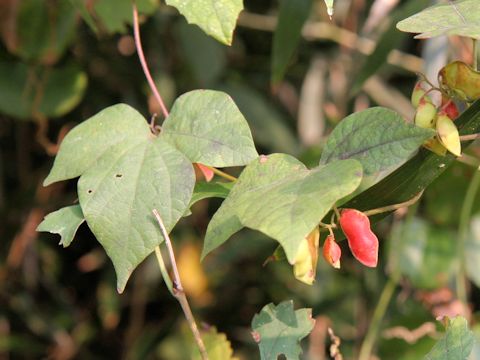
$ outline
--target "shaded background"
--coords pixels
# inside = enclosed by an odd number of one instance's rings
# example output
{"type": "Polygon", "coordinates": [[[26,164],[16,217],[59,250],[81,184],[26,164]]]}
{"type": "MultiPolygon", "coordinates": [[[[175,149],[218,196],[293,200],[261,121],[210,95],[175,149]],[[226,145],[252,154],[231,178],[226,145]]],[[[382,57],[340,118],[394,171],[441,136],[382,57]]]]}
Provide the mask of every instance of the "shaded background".
{"type": "MultiPolygon", "coordinates": [[[[122,102],[132,105],[149,119],[153,113],[160,113],[143,76],[131,34],[131,8],[129,0],[0,0],[0,353],[0,359],[155,359],[188,359],[192,343],[179,305],[166,290],[154,259],[150,256],[134,273],[123,295],[116,294],[114,268],[86,225],[81,227],[69,249],[61,249],[58,236],[34,231],[47,213],[77,201],[75,180],[42,188],[60,141],[71,128],[109,105],[122,102]],[[87,9],[90,25],[81,18],[78,9],[87,9]]],[[[330,340],[326,332],[329,325],[342,340],[341,350],[345,358],[355,358],[385,285],[396,287],[377,338],[376,354],[383,359],[418,359],[428,352],[439,335],[435,316],[462,313],[471,318],[474,326],[479,303],[480,203],[475,195],[473,213],[460,230],[468,233],[467,249],[457,248],[461,212],[480,151],[477,145],[428,189],[415,209],[398,212],[374,227],[381,240],[380,266],[369,271],[353,260],[343,242],[342,270],[336,271],[320,260],[316,283],[311,287],[296,281],[286,261],[261,266],[277,245],[257,232],[243,230],[199,264],[200,250],[208,221],[221,202],[207,199],[195,205],[190,216],[181,220],[173,234],[181,275],[195,314],[203,329],[213,326],[228,336],[237,357],[244,359],[258,358],[258,349],[250,334],[250,320],[266,303],[293,299],[296,307],[311,307],[318,322],[308,341],[302,342],[309,359],[326,359],[330,340]],[[455,296],[458,253],[466,253],[469,304],[466,308],[455,296]]],[[[232,47],[223,46],[180,17],[174,9],[153,0],[138,1],[143,23],[141,28],[145,52],[157,84],[169,107],[178,95],[196,88],[215,88],[229,93],[248,119],[259,153],[285,152],[297,156],[309,166],[317,165],[325,138],[338,121],[350,113],[377,105],[393,108],[411,122],[414,111],[408,99],[416,77],[414,71],[425,71],[433,81],[438,70],[450,58],[471,59],[471,43],[457,37],[432,39],[421,43],[395,30],[392,18],[405,18],[416,0],[400,1],[337,0],[334,21],[329,20],[322,1],[316,1],[284,80],[271,86],[272,39],[278,12],[278,1],[245,0],[245,11],[241,14],[232,47]],[[373,53],[377,41],[383,46],[373,53]]]]}

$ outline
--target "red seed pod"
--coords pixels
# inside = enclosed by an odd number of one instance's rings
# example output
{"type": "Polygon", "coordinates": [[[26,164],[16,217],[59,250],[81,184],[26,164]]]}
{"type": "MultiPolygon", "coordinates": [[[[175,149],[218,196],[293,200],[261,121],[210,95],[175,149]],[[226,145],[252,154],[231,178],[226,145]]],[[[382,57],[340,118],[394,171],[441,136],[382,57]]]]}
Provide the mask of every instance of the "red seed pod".
{"type": "Polygon", "coordinates": [[[327,262],[328,263],[335,268],[338,269],[340,268],[341,249],[339,245],[335,242],[335,239],[333,235],[329,235],[326,239],[323,246],[323,256],[327,262]]]}
{"type": "Polygon", "coordinates": [[[370,267],[376,267],[378,262],[378,239],[374,233],[370,230],[370,222],[367,216],[363,213],[354,209],[345,209],[341,211],[340,220],[340,225],[347,238],[349,246],[355,258],[364,265],[370,267]]]}
{"type": "Polygon", "coordinates": [[[441,111],[445,112],[447,115],[451,120],[455,120],[459,115],[459,111],[457,105],[451,100],[447,100],[441,107],[441,111]]]}

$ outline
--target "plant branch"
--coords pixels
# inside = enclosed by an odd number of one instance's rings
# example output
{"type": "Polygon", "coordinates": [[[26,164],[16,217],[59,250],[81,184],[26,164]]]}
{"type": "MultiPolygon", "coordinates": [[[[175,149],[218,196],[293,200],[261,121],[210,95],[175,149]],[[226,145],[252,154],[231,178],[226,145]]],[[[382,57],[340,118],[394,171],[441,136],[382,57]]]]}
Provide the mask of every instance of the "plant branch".
{"type": "Polygon", "coordinates": [[[379,214],[396,210],[404,207],[408,207],[414,204],[419,200],[423,193],[423,190],[420,192],[410,200],[397,204],[387,206],[379,208],[366,211],[364,211],[364,215],[371,216],[379,214]]]}
{"type": "Polygon", "coordinates": [[[236,181],[237,179],[237,178],[216,168],[214,167],[209,167],[211,166],[202,165],[205,166],[212,170],[215,174],[232,182],[236,181]]]}
{"type": "Polygon", "coordinates": [[[159,92],[152,77],[147,64],[144,54],[141,41],[140,34],[139,25],[137,5],[133,2],[133,23],[134,33],[135,45],[140,62],[144,73],[150,87],[156,99],[159,104],[163,114],[164,118],[168,117],[169,113],[159,92]]]}
{"type": "Polygon", "coordinates": [[[363,342],[361,347],[359,356],[358,360],[369,360],[376,339],[378,335],[381,323],[391,299],[394,293],[394,291],[398,282],[398,276],[392,275],[388,280],[382,292],[378,303],[376,307],[364,341],[363,342]]]}
{"type": "Polygon", "coordinates": [[[475,140],[479,138],[480,138],[480,134],[478,133],[474,134],[464,135],[460,136],[460,141],[468,141],[475,140]]]}
{"type": "Polygon", "coordinates": [[[204,360],[208,360],[208,355],[199,331],[182,285],[176,262],[172,244],[170,238],[160,215],[156,209],[153,209],[152,211],[160,227],[162,235],[164,238],[170,259],[174,277],[173,295],[179,302],[181,306],[193,334],[202,358],[204,360]]]}
{"type": "Polygon", "coordinates": [[[165,283],[169,291],[172,295],[173,296],[175,296],[173,288],[173,285],[169,274],[168,273],[160,248],[158,245],[155,249],[155,253],[160,270],[165,283]]]}

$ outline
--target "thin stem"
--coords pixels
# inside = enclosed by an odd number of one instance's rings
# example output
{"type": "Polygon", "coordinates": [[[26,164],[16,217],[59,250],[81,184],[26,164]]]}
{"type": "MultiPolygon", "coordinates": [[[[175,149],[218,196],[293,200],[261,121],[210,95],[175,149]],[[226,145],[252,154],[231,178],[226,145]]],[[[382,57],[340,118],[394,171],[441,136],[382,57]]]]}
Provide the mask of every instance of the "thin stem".
{"type": "Polygon", "coordinates": [[[467,189],[460,216],[457,245],[458,267],[456,276],[457,294],[458,299],[465,305],[467,305],[467,293],[465,283],[466,283],[465,266],[465,239],[468,232],[473,205],[480,186],[480,169],[479,167],[473,176],[467,189]]]}
{"type": "Polygon", "coordinates": [[[216,168],[215,167],[211,167],[209,166],[203,165],[210,169],[217,175],[232,182],[233,182],[237,180],[237,178],[216,168]]]}
{"type": "Polygon", "coordinates": [[[468,141],[475,140],[479,138],[480,138],[480,134],[476,133],[477,134],[464,135],[460,136],[460,141],[468,141]]]}
{"type": "Polygon", "coordinates": [[[155,253],[160,270],[165,283],[170,293],[174,296],[173,284],[166,268],[160,248],[158,245],[155,249],[155,253]]]}
{"type": "Polygon", "coordinates": [[[135,45],[142,67],[144,73],[150,87],[156,99],[159,104],[162,111],[164,117],[167,118],[169,113],[159,92],[152,77],[145,59],[140,36],[138,13],[137,7],[135,3],[133,3],[133,23],[134,33],[135,45]]]}
{"type": "Polygon", "coordinates": [[[419,200],[423,193],[423,190],[420,192],[415,196],[411,199],[402,203],[387,206],[379,208],[366,211],[364,211],[364,215],[370,216],[379,214],[396,210],[404,207],[408,207],[414,204],[419,200]]]}
{"type": "Polygon", "coordinates": [[[368,329],[365,339],[362,344],[358,360],[369,360],[374,345],[380,329],[381,322],[384,316],[398,282],[398,277],[394,275],[389,278],[383,290],[378,303],[374,311],[373,317],[368,329]]]}
{"type": "Polygon", "coordinates": [[[162,235],[164,238],[169,255],[173,271],[174,279],[173,295],[179,302],[181,306],[193,334],[202,358],[204,360],[208,360],[208,355],[190,307],[183,288],[177,266],[172,244],[170,238],[160,215],[156,209],[153,209],[152,211],[160,227],[162,235]]]}

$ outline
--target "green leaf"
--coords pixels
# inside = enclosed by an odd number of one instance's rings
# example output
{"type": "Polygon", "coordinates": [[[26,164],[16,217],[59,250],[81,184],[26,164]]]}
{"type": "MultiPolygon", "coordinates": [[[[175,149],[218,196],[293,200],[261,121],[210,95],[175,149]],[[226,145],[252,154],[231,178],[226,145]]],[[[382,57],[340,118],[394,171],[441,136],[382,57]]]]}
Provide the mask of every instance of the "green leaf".
{"type": "Polygon", "coordinates": [[[279,355],[284,355],[287,360],[299,359],[302,352],[300,345],[300,341],[312,331],[315,321],[312,317],[311,313],[311,309],[305,309],[294,310],[292,300],[280,303],[277,307],[272,303],[265,306],[260,313],[255,315],[252,321],[252,335],[259,346],[261,359],[264,360],[277,359],[279,355]]]}
{"type": "Polygon", "coordinates": [[[153,208],[158,210],[169,232],[188,208],[195,181],[195,177],[192,165],[185,156],[162,139],[152,134],[146,121],[138,112],[126,105],[120,104],[108,108],[73,129],[65,138],[61,145],[51,173],[45,181],[46,184],[79,176],[78,189],[80,205],[88,225],[113,262],[117,275],[117,290],[122,292],[131,273],[139,263],[145,259],[163,239],[152,213],[153,208]]]}
{"type": "Polygon", "coordinates": [[[189,66],[192,73],[199,84],[203,87],[207,87],[217,81],[224,71],[227,62],[225,47],[204,33],[198,27],[187,24],[183,19],[175,25],[175,34],[177,35],[178,41],[183,51],[183,57],[189,66]]]}
{"type": "Polygon", "coordinates": [[[45,64],[53,64],[62,56],[74,39],[76,24],[75,18],[76,16],[75,10],[67,1],[59,1],[54,4],[40,0],[21,0],[11,15],[16,17],[11,25],[16,34],[16,41],[7,42],[10,51],[27,61],[45,64]]]}
{"type": "MultiPolygon", "coordinates": [[[[95,13],[101,24],[108,32],[113,33],[117,32],[122,33],[127,30],[127,25],[132,24],[133,20],[132,9],[132,0],[96,0],[94,6],[95,13]]],[[[135,0],[139,14],[151,15],[157,10],[159,1],[157,0],[135,0]]]]}
{"type": "Polygon", "coordinates": [[[183,95],[176,100],[169,116],[162,126],[161,137],[181,151],[192,161],[215,167],[224,167],[246,165],[258,156],[248,124],[230,96],[222,92],[210,90],[195,90],[183,95]]]}
{"type": "Polygon", "coordinates": [[[87,84],[87,78],[85,73],[75,65],[68,65],[60,68],[40,67],[30,67],[22,63],[12,63],[0,61],[0,92],[2,95],[0,98],[0,110],[6,114],[24,120],[32,119],[33,113],[38,113],[48,118],[60,117],[71,111],[82,100],[87,84]],[[35,101],[39,101],[38,105],[35,101]]]}
{"type": "Polygon", "coordinates": [[[465,260],[465,266],[468,278],[473,281],[477,287],[480,287],[480,273],[478,270],[478,265],[480,262],[480,215],[477,215],[472,218],[471,223],[471,227],[468,238],[466,239],[465,246],[464,254],[465,260]]]}
{"type": "Polygon", "coordinates": [[[198,182],[195,186],[193,194],[190,202],[190,206],[201,200],[214,197],[217,198],[221,198],[226,199],[234,184],[233,182],[198,182]]]}
{"type": "Polygon", "coordinates": [[[468,327],[467,319],[459,316],[452,319],[448,319],[448,323],[445,335],[439,340],[428,354],[424,358],[424,360],[466,360],[471,352],[475,341],[473,333],[468,327]]]}
{"type": "Polygon", "coordinates": [[[115,145],[122,144],[125,146],[131,146],[131,144],[136,144],[151,136],[150,130],[143,116],[134,109],[127,105],[123,104],[118,104],[107,108],[77,126],[69,132],[62,142],[54,163],[52,170],[44,182],[45,187],[55,182],[74,178],[79,176],[96,163],[98,159],[111,150],[115,145]]]}
{"type": "Polygon", "coordinates": [[[67,248],[71,243],[79,227],[85,220],[80,205],[73,205],[61,209],[47,215],[43,221],[38,226],[36,230],[42,232],[49,232],[54,234],[58,234],[62,237],[59,244],[67,248]]]}
{"type": "Polygon", "coordinates": [[[70,0],[71,4],[75,7],[80,14],[83,19],[92,30],[93,32],[98,33],[98,28],[96,24],[94,19],[88,10],[87,6],[84,0],[70,0]]]}
{"type": "Polygon", "coordinates": [[[311,8],[312,0],[281,0],[277,26],[273,38],[272,61],[272,84],[280,82],[284,76],[290,61],[300,39],[302,27],[304,23],[307,19],[311,8]]]}
{"type": "MultiPolygon", "coordinates": [[[[384,206],[403,202],[412,198],[429,185],[456,161],[456,157],[452,155],[439,156],[425,149],[421,149],[414,157],[388,176],[367,190],[359,194],[342,206],[357,209],[361,211],[377,208],[384,206]]],[[[477,101],[459,116],[455,122],[459,130],[460,135],[474,134],[480,132],[480,101],[477,101]]],[[[370,218],[372,222],[376,222],[389,214],[385,213],[370,218]]],[[[344,236],[339,232],[336,240],[341,240],[344,236]]],[[[466,149],[471,142],[465,142],[463,148],[466,149]]],[[[330,221],[328,214],[324,221],[330,221]]]]}
{"type": "Polygon", "coordinates": [[[378,41],[374,51],[369,55],[359,71],[352,88],[352,93],[357,93],[362,87],[365,81],[375,74],[386,61],[388,56],[391,51],[398,46],[405,37],[405,34],[398,31],[395,25],[398,21],[419,11],[429,4],[429,0],[410,0],[404,4],[392,13],[391,20],[391,24],[388,29],[388,30],[383,33],[378,41]]]}
{"type": "Polygon", "coordinates": [[[374,107],[351,115],[342,120],[335,128],[329,137],[322,153],[320,164],[326,164],[333,161],[347,159],[355,159],[362,164],[365,176],[373,175],[400,165],[410,158],[426,140],[436,135],[433,130],[420,128],[410,124],[406,124],[402,118],[395,112],[386,108],[374,107]]]}
{"type": "Polygon", "coordinates": [[[397,28],[402,31],[413,33],[421,33],[414,38],[424,39],[442,35],[456,35],[480,39],[480,9],[478,5],[478,0],[462,0],[458,1],[453,1],[446,4],[440,4],[433,6],[398,23],[397,28]]]}
{"type": "Polygon", "coordinates": [[[426,221],[418,218],[412,218],[404,223],[400,223],[393,228],[389,256],[389,267],[392,273],[406,276],[416,288],[435,289],[442,286],[446,286],[454,274],[455,268],[456,252],[455,237],[453,233],[447,229],[430,226],[426,221]]]}
{"type": "Polygon", "coordinates": [[[323,216],[329,211],[336,201],[353,192],[361,182],[362,176],[362,170],[360,164],[354,160],[339,161],[309,170],[298,160],[288,155],[282,154],[274,154],[267,157],[263,156],[249,164],[243,171],[226,200],[225,200],[208,225],[202,257],[206,256],[210,252],[222,244],[232,235],[243,227],[247,227],[261,232],[277,240],[283,246],[289,262],[293,263],[298,251],[302,239],[313,230],[323,216]]]}
{"type": "Polygon", "coordinates": [[[231,96],[242,112],[249,121],[256,144],[273,152],[283,152],[293,154],[298,153],[300,147],[296,138],[293,134],[293,130],[288,127],[288,122],[280,111],[259,92],[253,88],[242,84],[230,83],[221,86],[219,90],[223,90],[231,96]]]}
{"type": "Polygon", "coordinates": [[[233,34],[238,16],[243,7],[243,0],[166,0],[166,4],[176,7],[181,14],[184,15],[189,23],[198,25],[202,30],[222,43],[229,45],[232,43],[233,34]]]}
{"type": "Polygon", "coordinates": [[[158,225],[151,214],[153,209],[158,210],[169,232],[188,208],[195,181],[195,177],[192,165],[182,154],[160,138],[152,139],[147,137],[139,142],[120,143],[112,147],[99,158],[95,164],[83,173],[78,183],[78,191],[80,203],[89,227],[102,245],[113,262],[117,275],[117,290],[122,292],[132,272],[163,240],[158,225]]]}

